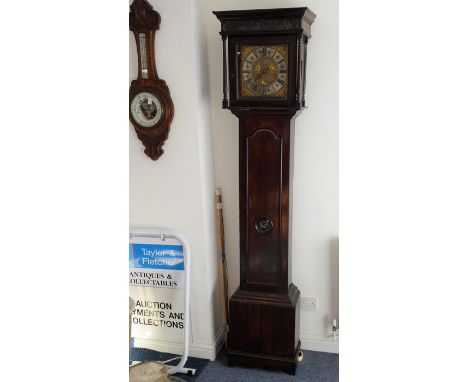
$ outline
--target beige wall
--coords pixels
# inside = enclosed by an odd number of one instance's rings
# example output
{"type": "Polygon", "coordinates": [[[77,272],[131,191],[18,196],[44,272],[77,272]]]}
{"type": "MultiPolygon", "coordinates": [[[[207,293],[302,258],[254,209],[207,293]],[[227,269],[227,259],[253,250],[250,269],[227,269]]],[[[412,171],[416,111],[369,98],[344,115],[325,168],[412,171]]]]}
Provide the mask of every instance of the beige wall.
{"type": "MultiPolygon", "coordinates": [[[[168,83],[175,108],[175,113],[168,139],[163,147],[164,153],[157,161],[153,161],[143,153],[144,148],[130,123],[130,136],[129,165],[130,226],[165,227],[179,231],[186,236],[192,248],[192,284],[191,303],[192,325],[191,344],[192,354],[204,357],[213,357],[217,330],[221,328],[217,284],[216,241],[214,219],[214,189],[212,147],[209,126],[204,119],[202,98],[200,94],[202,85],[198,73],[200,65],[197,32],[196,13],[191,0],[150,0],[151,5],[161,14],[161,25],[156,34],[156,56],[158,75],[168,83]]],[[[130,33],[130,79],[136,78],[138,67],[134,37],[130,33]]]]}

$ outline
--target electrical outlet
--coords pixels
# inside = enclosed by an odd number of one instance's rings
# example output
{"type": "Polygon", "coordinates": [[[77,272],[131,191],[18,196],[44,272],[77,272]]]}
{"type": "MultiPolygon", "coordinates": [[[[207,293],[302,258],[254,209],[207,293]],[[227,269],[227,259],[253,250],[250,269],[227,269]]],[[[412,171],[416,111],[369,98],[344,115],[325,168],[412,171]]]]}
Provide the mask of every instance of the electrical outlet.
{"type": "Polygon", "coordinates": [[[301,307],[303,310],[316,311],[318,310],[318,298],[312,297],[302,297],[301,300],[301,307]]]}

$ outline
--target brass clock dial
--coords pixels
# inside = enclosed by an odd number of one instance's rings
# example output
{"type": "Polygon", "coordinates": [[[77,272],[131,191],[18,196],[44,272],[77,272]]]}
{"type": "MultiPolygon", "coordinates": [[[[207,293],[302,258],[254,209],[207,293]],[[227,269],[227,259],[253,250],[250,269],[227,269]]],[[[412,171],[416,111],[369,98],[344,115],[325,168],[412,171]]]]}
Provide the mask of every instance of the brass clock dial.
{"type": "Polygon", "coordinates": [[[242,71],[241,82],[241,96],[246,97],[276,97],[281,98],[287,96],[288,84],[288,45],[269,45],[267,46],[241,46],[240,51],[240,66],[242,71]]]}

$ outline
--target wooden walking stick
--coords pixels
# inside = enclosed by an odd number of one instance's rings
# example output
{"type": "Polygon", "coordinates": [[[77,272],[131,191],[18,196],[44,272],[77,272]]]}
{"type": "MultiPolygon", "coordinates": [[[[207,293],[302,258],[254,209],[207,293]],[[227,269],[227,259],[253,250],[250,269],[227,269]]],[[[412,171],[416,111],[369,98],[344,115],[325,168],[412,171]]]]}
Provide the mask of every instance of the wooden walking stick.
{"type": "Polygon", "coordinates": [[[224,302],[223,307],[225,329],[225,333],[224,337],[226,346],[227,346],[227,339],[229,328],[228,294],[227,266],[225,251],[224,229],[222,199],[222,193],[220,188],[216,188],[216,210],[217,232],[219,260],[219,267],[220,279],[222,294],[224,302]]]}

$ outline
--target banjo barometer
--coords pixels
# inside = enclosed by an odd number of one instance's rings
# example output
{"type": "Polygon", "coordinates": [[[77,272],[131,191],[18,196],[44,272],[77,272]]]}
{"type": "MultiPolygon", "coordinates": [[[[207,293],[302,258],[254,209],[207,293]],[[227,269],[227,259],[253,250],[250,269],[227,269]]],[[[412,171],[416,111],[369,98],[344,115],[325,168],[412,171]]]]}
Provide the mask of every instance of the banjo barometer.
{"type": "Polygon", "coordinates": [[[159,79],[156,69],[154,47],[155,33],[159,28],[161,19],[159,13],[154,10],[147,0],[134,0],[130,7],[129,21],[130,29],[134,35],[137,47],[138,61],[138,78],[131,83],[129,98],[130,107],[129,115],[138,137],[145,146],[145,152],[151,159],[156,160],[164,153],[162,146],[168,137],[170,125],[173,119],[174,109],[169,90],[164,80],[159,79]]]}
{"type": "Polygon", "coordinates": [[[229,109],[239,120],[239,174],[240,286],[229,299],[228,364],[280,369],[294,374],[300,353],[299,326],[299,290],[291,281],[291,223],[292,191],[294,119],[305,106],[305,88],[307,44],[315,14],[306,8],[286,8],[282,9],[244,10],[213,12],[220,21],[223,46],[223,108],[229,109]]]}

